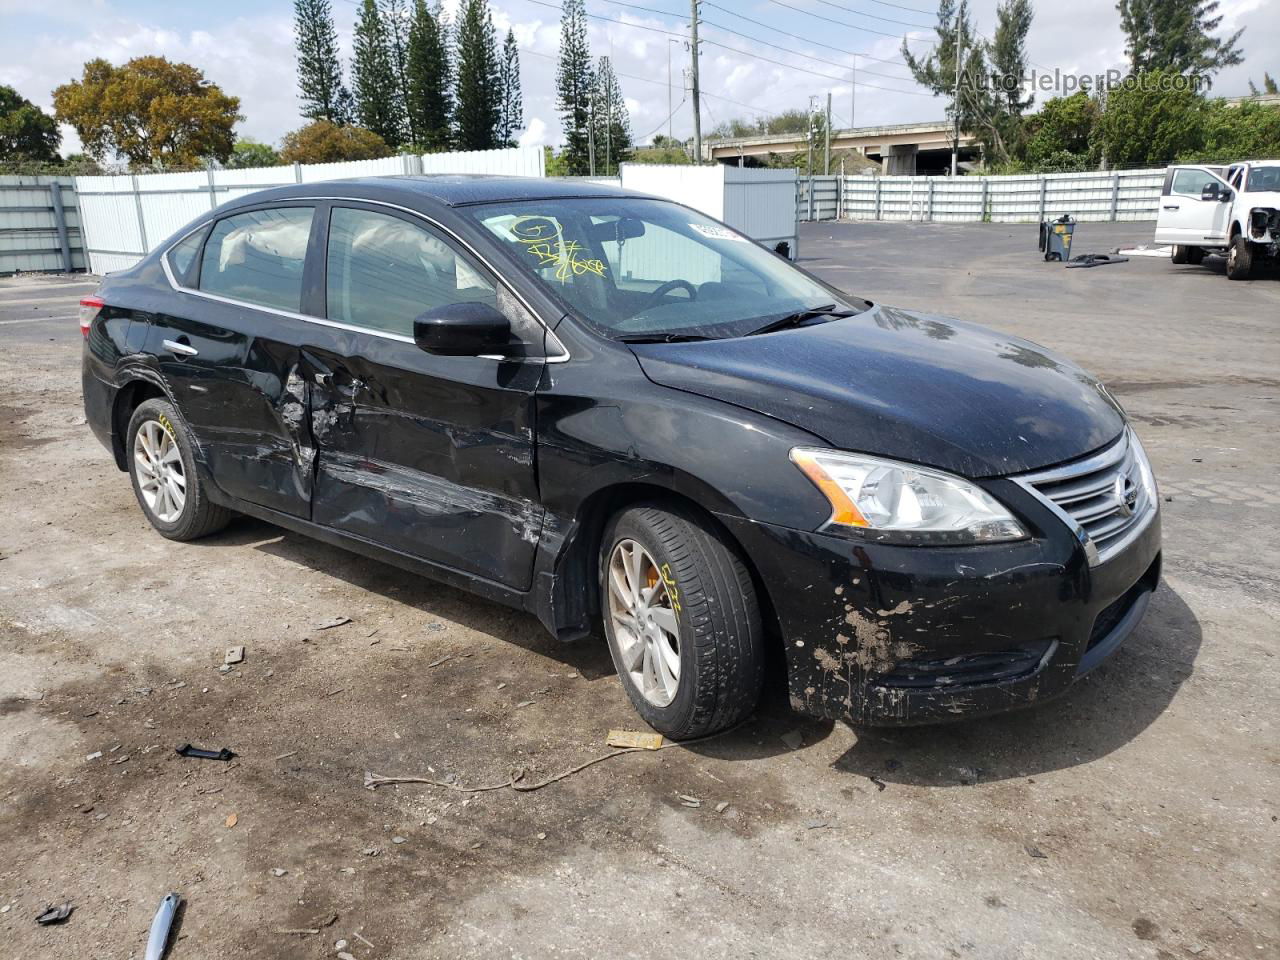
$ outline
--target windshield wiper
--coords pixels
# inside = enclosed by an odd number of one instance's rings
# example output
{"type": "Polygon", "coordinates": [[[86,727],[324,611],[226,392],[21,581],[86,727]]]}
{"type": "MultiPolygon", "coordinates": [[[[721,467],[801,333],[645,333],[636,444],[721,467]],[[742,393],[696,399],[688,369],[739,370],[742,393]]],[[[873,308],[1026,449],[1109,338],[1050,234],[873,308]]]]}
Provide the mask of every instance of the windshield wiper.
{"type": "Polygon", "coordinates": [[[840,318],[858,315],[856,311],[836,307],[835,303],[829,305],[810,308],[778,318],[760,327],[750,331],[745,335],[750,336],[773,332],[799,326],[810,320],[822,317],[840,318]]]}
{"type": "Polygon", "coordinates": [[[664,333],[660,334],[634,334],[615,338],[620,342],[631,344],[666,343],[709,341],[718,338],[694,334],[664,333]]]}

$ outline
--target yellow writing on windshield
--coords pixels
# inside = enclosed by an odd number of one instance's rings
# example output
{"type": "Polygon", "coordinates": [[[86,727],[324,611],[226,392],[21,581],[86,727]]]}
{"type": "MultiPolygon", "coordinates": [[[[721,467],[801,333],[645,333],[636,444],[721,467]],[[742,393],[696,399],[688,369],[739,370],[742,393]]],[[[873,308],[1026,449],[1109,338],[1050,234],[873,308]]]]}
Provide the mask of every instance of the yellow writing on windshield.
{"type": "Polygon", "coordinates": [[[555,265],[554,277],[563,284],[568,282],[574,277],[589,273],[603,277],[607,266],[602,260],[579,257],[582,248],[580,242],[563,239],[554,223],[548,218],[536,216],[526,216],[518,219],[511,225],[510,231],[529,253],[539,259],[539,267],[555,265]]]}

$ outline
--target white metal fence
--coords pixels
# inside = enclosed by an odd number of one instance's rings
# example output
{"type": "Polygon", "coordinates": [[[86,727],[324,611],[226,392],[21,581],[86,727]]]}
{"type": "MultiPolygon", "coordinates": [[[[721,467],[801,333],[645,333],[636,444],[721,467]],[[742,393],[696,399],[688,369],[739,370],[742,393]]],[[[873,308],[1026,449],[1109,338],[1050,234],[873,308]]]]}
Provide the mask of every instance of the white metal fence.
{"type": "Polygon", "coordinates": [[[75,183],[90,271],[99,274],[127,268],[191,220],[227,201],[261,189],[287,184],[316,182],[350,177],[424,173],[482,173],[521,176],[543,176],[544,150],[539,146],[503,150],[396,156],[373,160],[325,164],[281,166],[236,170],[212,170],[180,173],[77,177],[75,183]]]}
{"type": "Polygon", "coordinates": [[[84,269],[86,264],[81,242],[79,213],[72,178],[64,176],[0,175],[0,276],[22,271],[67,272],[84,269]]]}
{"type": "Polygon", "coordinates": [[[1011,176],[917,177],[830,176],[803,179],[797,182],[797,218],[804,220],[845,219],[954,222],[1034,222],[1068,214],[1082,221],[1133,221],[1154,220],[1158,213],[1164,169],[1011,176]]]}

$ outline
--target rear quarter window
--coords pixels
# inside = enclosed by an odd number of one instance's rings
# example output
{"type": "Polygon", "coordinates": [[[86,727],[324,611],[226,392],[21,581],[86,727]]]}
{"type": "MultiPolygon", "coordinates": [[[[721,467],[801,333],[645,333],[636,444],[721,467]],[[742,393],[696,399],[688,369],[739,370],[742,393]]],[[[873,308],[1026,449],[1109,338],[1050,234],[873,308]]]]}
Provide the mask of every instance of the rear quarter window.
{"type": "Polygon", "coordinates": [[[190,286],[194,278],[196,258],[208,230],[207,226],[187,237],[172,247],[166,255],[170,269],[174,278],[180,285],[190,286]]]}
{"type": "Polygon", "coordinates": [[[267,307],[293,312],[300,311],[304,267],[314,210],[310,207],[284,207],[237,214],[218,221],[213,227],[201,258],[199,289],[205,292],[267,307]]]}

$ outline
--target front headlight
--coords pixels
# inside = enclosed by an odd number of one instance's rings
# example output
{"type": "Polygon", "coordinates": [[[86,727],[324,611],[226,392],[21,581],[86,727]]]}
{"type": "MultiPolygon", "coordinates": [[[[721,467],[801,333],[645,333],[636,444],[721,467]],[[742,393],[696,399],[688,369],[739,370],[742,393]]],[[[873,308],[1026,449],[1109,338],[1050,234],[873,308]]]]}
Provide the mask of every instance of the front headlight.
{"type": "Polygon", "coordinates": [[[792,448],[790,458],[829,500],[833,511],[827,526],[882,541],[921,544],[970,544],[1002,542],[1026,538],[1027,533],[1001,504],[983,490],[963,478],[924,467],[869,456],[816,448],[792,448]]]}

